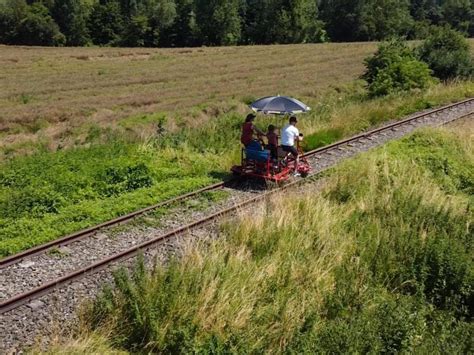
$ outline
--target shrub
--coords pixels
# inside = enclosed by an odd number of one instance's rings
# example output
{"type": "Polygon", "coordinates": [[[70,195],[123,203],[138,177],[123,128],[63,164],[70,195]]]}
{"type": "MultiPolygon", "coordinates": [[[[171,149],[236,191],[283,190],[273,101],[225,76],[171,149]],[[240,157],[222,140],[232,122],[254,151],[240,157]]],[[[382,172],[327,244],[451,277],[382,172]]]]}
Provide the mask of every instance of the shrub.
{"type": "Polygon", "coordinates": [[[448,27],[433,27],[430,34],[418,49],[418,54],[420,59],[427,63],[432,70],[435,76],[442,80],[446,80],[461,77],[471,77],[474,73],[474,63],[469,50],[469,46],[466,40],[462,34],[448,27]]]}
{"type": "Polygon", "coordinates": [[[432,82],[431,71],[428,65],[418,60],[412,50],[401,40],[392,40],[381,44],[374,56],[367,58],[365,62],[367,69],[362,78],[368,82],[367,86],[370,96],[381,96],[396,92],[414,89],[424,89],[432,82]]]}
{"type": "Polygon", "coordinates": [[[63,202],[63,197],[50,186],[45,185],[43,186],[29,186],[21,191],[17,191],[8,196],[4,201],[0,200],[0,218],[10,217],[13,218],[17,218],[26,216],[35,217],[40,217],[48,213],[57,213],[63,202]]]}

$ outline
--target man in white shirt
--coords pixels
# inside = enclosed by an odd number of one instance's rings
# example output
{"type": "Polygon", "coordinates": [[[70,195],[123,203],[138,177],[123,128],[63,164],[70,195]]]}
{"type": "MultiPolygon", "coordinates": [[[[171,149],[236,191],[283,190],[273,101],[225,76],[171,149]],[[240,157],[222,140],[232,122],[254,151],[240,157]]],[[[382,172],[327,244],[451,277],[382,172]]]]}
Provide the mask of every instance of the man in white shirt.
{"type": "Polygon", "coordinates": [[[298,175],[299,156],[297,148],[295,146],[295,140],[297,141],[301,140],[302,134],[301,137],[299,131],[296,127],[297,119],[294,115],[289,120],[289,124],[285,126],[282,130],[281,137],[281,146],[284,151],[292,154],[296,161],[295,166],[295,175],[298,175]]]}

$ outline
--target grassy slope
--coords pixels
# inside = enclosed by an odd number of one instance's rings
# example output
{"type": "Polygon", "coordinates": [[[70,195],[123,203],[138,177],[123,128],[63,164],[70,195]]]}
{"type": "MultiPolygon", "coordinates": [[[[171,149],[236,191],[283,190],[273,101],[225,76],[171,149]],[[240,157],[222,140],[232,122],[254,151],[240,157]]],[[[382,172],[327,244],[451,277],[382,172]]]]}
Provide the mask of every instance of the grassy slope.
{"type": "MultiPolygon", "coordinates": [[[[17,77],[8,82],[8,91],[0,105],[1,123],[7,126],[3,134],[4,153],[12,157],[0,165],[0,255],[7,255],[116,216],[219,180],[238,159],[238,139],[245,98],[233,95],[263,94],[284,89],[288,94],[305,98],[314,109],[300,124],[307,137],[307,149],[312,148],[360,131],[372,125],[413,112],[474,95],[474,83],[459,83],[447,86],[437,86],[425,93],[417,93],[367,101],[359,84],[345,86],[340,83],[350,82],[361,72],[361,58],[373,49],[373,44],[332,45],[282,46],[177,50],[11,48],[1,54],[1,60],[8,63],[5,77],[17,77]],[[118,108],[115,94],[124,87],[130,98],[140,98],[153,86],[154,74],[159,82],[163,75],[168,75],[167,87],[163,93],[156,105],[125,104],[118,108]],[[189,106],[173,113],[142,113],[165,108],[167,88],[173,88],[175,95],[190,99],[189,106]],[[278,80],[278,75],[289,75],[292,62],[307,69],[298,73],[297,81],[278,80]],[[169,74],[170,68],[154,57],[166,53],[178,69],[169,74]],[[34,94],[35,100],[20,104],[17,96],[26,89],[34,94]],[[94,71],[102,69],[111,69],[114,75],[97,79],[94,71]],[[214,99],[206,96],[209,85],[220,92],[214,99]],[[248,90],[239,91],[237,83],[250,81],[248,90]],[[91,104],[90,110],[82,107],[76,112],[75,102],[91,104]],[[105,106],[113,113],[102,117],[96,115],[105,106]],[[213,82],[208,85],[200,81],[206,71],[213,82]],[[209,103],[194,108],[191,97],[209,103]],[[268,81],[257,81],[256,76],[275,75],[268,81]],[[343,61],[338,70],[328,71],[336,61],[343,61]],[[274,68],[278,61],[287,65],[280,72],[274,68]],[[25,141],[30,139],[44,142],[33,146],[25,141]],[[49,120],[43,128],[41,120],[37,114],[49,120]],[[135,78],[141,78],[137,87],[130,84],[135,78]],[[197,83],[189,84],[189,78],[195,74],[197,83]],[[27,134],[30,120],[36,127],[27,134]],[[194,84],[201,88],[200,93],[191,89],[194,84]],[[31,157],[22,153],[36,151],[31,157]],[[65,137],[60,131],[64,128],[68,132],[65,137]],[[235,66],[240,67],[238,71],[229,70],[235,66]],[[341,84],[330,88],[332,82],[341,84]],[[76,58],[81,55],[92,59],[76,58]],[[28,74],[35,79],[28,81],[28,74]]],[[[275,119],[258,119],[262,127],[275,119]]]]}
{"type": "Polygon", "coordinates": [[[471,138],[474,128],[471,121],[452,132],[445,130],[426,130],[350,161],[332,171],[323,190],[310,191],[300,198],[276,197],[262,213],[242,217],[241,223],[222,227],[227,238],[210,244],[191,247],[182,260],[148,274],[138,267],[132,281],[123,272],[116,275],[118,291],[105,293],[97,302],[88,317],[85,328],[97,330],[93,337],[58,346],[60,353],[87,348],[89,343],[107,353],[111,347],[156,352],[276,352],[375,352],[466,353],[472,344],[473,289],[474,275],[472,230],[474,185],[474,146],[471,138]]]}

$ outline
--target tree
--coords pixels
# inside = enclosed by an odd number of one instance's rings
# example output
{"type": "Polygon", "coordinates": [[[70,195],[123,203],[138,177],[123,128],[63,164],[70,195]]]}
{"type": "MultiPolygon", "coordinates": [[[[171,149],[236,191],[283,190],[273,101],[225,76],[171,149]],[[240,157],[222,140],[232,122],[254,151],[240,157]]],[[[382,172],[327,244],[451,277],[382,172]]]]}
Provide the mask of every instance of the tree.
{"type": "Polygon", "coordinates": [[[87,16],[86,9],[81,0],[55,0],[54,4],[52,7],[52,15],[55,21],[58,25],[61,31],[66,37],[66,44],[70,46],[81,46],[87,44],[90,39],[86,22],[87,16]]]}
{"type": "Polygon", "coordinates": [[[270,0],[263,1],[259,0],[248,0],[243,2],[240,8],[240,15],[242,18],[242,35],[241,42],[245,44],[266,44],[271,43],[271,36],[267,29],[270,25],[269,20],[271,17],[269,9],[271,4],[270,0]]]}
{"type": "Polygon", "coordinates": [[[340,42],[360,40],[361,38],[360,32],[361,26],[361,17],[363,5],[363,1],[359,0],[321,0],[320,7],[321,18],[326,25],[326,30],[329,36],[332,41],[340,42]]]}
{"type": "Polygon", "coordinates": [[[420,59],[427,63],[433,71],[435,76],[443,80],[452,79],[458,77],[471,77],[474,73],[474,67],[473,60],[470,54],[469,44],[462,34],[446,26],[444,27],[433,27],[430,34],[418,49],[420,59]]]}
{"type": "Polygon", "coordinates": [[[241,35],[241,26],[239,12],[240,0],[195,0],[194,4],[195,8],[196,22],[199,30],[200,38],[203,44],[214,45],[231,45],[236,44],[240,41],[241,35]]]}
{"type": "Polygon", "coordinates": [[[449,24],[455,29],[464,33],[468,33],[473,17],[474,10],[472,1],[468,0],[446,0],[442,6],[443,18],[443,23],[449,24]]]}
{"type": "Polygon", "coordinates": [[[148,24],[148,17],[141,15],[136,15],[131,18],[128,22],[125,30],[120,41],[120,45],[124,46],[133,47],[140,47],[144,46],[147,35],[151,29],[148,24]]]}
{"type": "Polygon", "coordinates": [[[362,77],[367,82],[367,86],[370,96],[381,96],[396,92],[405,91],[413,89],[422,89],[427,87],[433,80],[431,76],[431,71],[426,63],[419,61],[412,50],[402,40],[391,40],[390,42],[382,43],[375,54],[365,60],[366,70],[362,77]]]}
{"type": "Polygon", "coordinates": [[[29,45],[54,46],[60,46],[65,44],[65,37],[59,30],[59,28],[49,14],[47,9],[41,3],[35,3],[30,8],[25,18],[21,20],[18,28],[16,41],[18,44],[29,45]]]}
{"type": "Polygon", "coordinates": [[[271,43],[292,43],[315,42],[323,42],[325,39],[325,33],[322,22],[318,20],[318,10],[316,2],[312,0],[282,0],[273,2],[273,10],[274,18],[271,18],[266,22],[270,24],[270,33],[272,34],[271,43]]]}
{"type": "Polygon", "coordinates": [[[409,9],[409,0],[367,0],[362,7],[361,16],[360,33],[360,37],[366,40],[381,40],[395,36],[407,36],[413,25],[413,24],[409,9]]]}
{"type": "Polygon", "coordinates": [[[442,18],[442,11],[439,0],[410,0],[410,12],[413,18],[417,21],[427,21],[431,23],[439,23],[442,18]]]}
{"type": "Polygon", "coordinates": [[[317,4],[314,0],[295,0],[291,2],[293,23],[295,24],[295,31],[292,36],[292,43],[301,43],[305,42],[318,43],[327,41],[327,34],[324,28],[324,23],[319,18],[319,12],[317,4]]]}
{"type": "Polygon", "coordinates": [[[92,9],[88,21],[88,27],[90,35],[94,44],[106,45],[118,43],[124,30],[123,20],[120,9],[119,3],[115,1],[108,1],[104,3],[96,3],[92,9]]]}
{"type": "Polygon", "coordinates": [[[18,28],[20,21],[27,16],[29,7],[24,0],[9,0],[2,4],[0,2],[0,43],[9,44],[15,44],[17,37],[18,28]]]}
{"type": "MultiPolygon", "coordinates": [[[[162,33],[173,26],[177,17],[177,13],[176,4],[174,0],[158,0],[150,6],[150,9],[147,13],[149,14],[149,28],[147,40],[145,45],[154,46],[159,46],[161,42],[160,39],[162,33]]],[[[172,35],[170,33],[164,35],[172,35]]]]}
{"type": "Polygon", "coordinates": [[[160,45],[167,47],[177,47],[194,46],[197,42],[196,33],[197,35],[197,30],[195,22],[195,18],[193,0],[174,0],[175,8],[174,7],[175,15],[172,23],[169,23],[169,26],[160,26],[160,39],[159,41],[160,45]]]}

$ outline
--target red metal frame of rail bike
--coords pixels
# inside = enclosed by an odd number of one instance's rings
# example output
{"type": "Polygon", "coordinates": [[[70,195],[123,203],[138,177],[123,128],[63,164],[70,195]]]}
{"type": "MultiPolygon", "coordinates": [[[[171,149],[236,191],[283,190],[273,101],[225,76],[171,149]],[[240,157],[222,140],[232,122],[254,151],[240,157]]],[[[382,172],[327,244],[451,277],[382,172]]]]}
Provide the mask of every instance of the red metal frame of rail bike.
{"type": "MultiPolygon", "coordinates": [[[[16,308],[32,300],[48,293],[52,290],[58,287],[66,284],[85,276],[90,273],[104,269],[111,263],[118,262],[130,258],[147,249],[171,237],[182,234],[191,229],[210,223],[218,218],[231,213],[250,204],[263,200],[270,195],[282,190],[303,182],[305,180],[296,180],[274,190],[266,191],[260,195],[249,199],[239,204],[208,216],[202,219],[181,227],[162,235],[102,260],[91,265],[44,284],[34,289],[15,296],[0,303],[0,314],[16,308]]],[[[393,129],[404,124],[424,118],[433,114],[463,105],[474,100],[472,98],[421,114],[371,130],[355,136],[309,152],[304,155],[306,157],[325,152],[346,144],[360,139],[367,138],[382,131],[393,129]]],[[[161,203],[102,224],[77,233],[76,235],[89,233],[89,235],[104,227],[122,223],[128,219],[151,210],[157,206],[162,206],[161,203]]],[[[179,197],[172,200],[179,201],[199,192],[207,191],[221,187],[225,183],[219,183],[179,197]]],[[[471,112],[455,119],[459,119],[472,114],[471,112]]],[[[26,252],[18,254],[23,258],[26,252]]],[[[55,242],[51,242],[46,245],[51,245],[55,242]]],[[[6,259],[12,260],[14,256],[6,259]]]]}
{"type": "Polygon", "coordinates": [[[247,148],[241,148],[241,165],[232,167],[231,170],[236,176],[245,177],[250,177],[278,183],[287,181],[293,172],[297,171],[301,176],[306,177],[312,170],[306,158],[306,156],[310,153],[304,154],[298,141],[297,148],[300,159],[298,166],[295,168],[296,161],[292,154],[284,152],[278,146],[278,158],[273,160],[270,153],[267,149],[266,159],[264,160],[253,159],[248,157],[247,148]]]}

